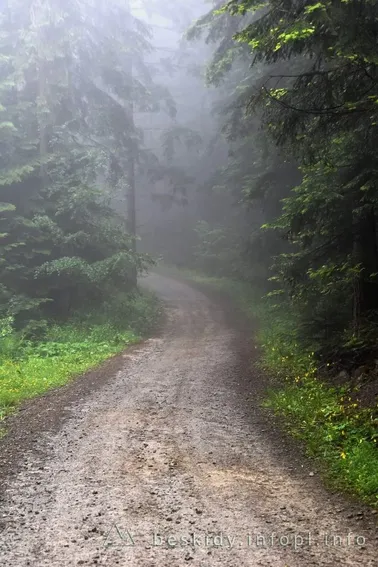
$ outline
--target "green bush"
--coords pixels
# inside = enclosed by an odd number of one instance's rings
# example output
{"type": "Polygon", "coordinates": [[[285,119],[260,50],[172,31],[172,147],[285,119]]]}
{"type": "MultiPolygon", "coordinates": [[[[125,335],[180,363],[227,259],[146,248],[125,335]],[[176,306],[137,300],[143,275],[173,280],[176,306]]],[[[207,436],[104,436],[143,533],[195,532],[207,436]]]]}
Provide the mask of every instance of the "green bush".
{"type": "Polygon", "coordinates": [[[132,328],[138,334],[143,336],[151,332],[154,328],[162,313],[162,308],[161,303],[155,295],[147,291],[136,290],[135,292],[129,293],[120,293],[105,300],[101,307],[87,313],[77,313],[77,319],[86,325],[95,323],[97,325],[105,325],[108,321],[112,321],[112,326],[116,329],[132,328]]]}
{"type": "Polygon", "coordinates": [[[378,451],[376,446],[378,437],[378,408],[362,408],[358,402],[353,401],[355,397],[350,387],[332,388],[311,376],[304,378],[296,378],[294,383],[289,383],[277,390],[270,392],[266,405],[285,418],[289,431],[295,436],[305,441],[309,454],[322,460],[327,466],[327,474],[339,487],[351,489],[367,502],[378,505],[378,451]]]}
{"type": "Polygon", "coordinates": [[[52,388],[63,385],[70,379],[95,366],[107,358],[121,351],[127,346],[137,342],[154,328],[162,312],[160,301],[150,293],[138,292],[134,294],[120,294],[99,307],[97,311],[90,313],[76,313],[71,322],[66,324],[49,324],[43,322],[39,325],[31,325],[28,333],[14,331],[12,318],[0,319],[0,420],[16,408],[21,401],[38,395],[52,388]],[[37,333],[42,329],[44,333],[37,333]]]}

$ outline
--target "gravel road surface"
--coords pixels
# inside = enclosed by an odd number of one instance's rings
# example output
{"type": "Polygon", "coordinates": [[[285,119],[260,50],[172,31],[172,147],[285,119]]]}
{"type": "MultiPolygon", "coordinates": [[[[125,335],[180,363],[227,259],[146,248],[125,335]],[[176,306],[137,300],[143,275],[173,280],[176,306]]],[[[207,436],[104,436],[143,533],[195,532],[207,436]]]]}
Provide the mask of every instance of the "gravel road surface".
{"type": "Polygon", "coordinates": [[[0,564],[7,567],[130,566],[150,567],[215,566],[246,567],[375,566],[377,561],[376,515],[344,497],[325,490],[316,471],[291,441],[278,431],[267,413],[258,408],[265,381],[253,361],[254,346],[241,328],[232,324],[221,305],[187,284],[159,275],[150,275],[144,282],[167,302],[167,321],[159,336],[142,343],[62,389],[26,404],[23,410],[9,421],[9,434],[0,441],[0,479],[2,483],[0,506],[0,564]]]}

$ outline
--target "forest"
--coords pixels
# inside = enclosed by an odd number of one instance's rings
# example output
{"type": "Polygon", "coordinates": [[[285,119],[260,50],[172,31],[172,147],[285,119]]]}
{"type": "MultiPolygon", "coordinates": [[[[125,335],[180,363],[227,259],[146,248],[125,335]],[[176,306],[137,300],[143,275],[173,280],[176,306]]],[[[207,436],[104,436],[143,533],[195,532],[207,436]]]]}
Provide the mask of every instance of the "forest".
{"type": "Polygon", "coordinates": [[[257,323],[262,370],[277,377],[277,385],[264,403],[284,418],[291,433],[305,441],[311,455],[322,459],[339,487],[351,489],[370,504],[376,504],[378,484],[378,234],[378,7],[375,0],[232,0],[228,1],[36,0],[2,0],[0,10],[0,422],[22,401],[61,384],[152,333],[163,317],[162,301],[137,283],[150,269],[162,270],[222,291],[257,323]]]}

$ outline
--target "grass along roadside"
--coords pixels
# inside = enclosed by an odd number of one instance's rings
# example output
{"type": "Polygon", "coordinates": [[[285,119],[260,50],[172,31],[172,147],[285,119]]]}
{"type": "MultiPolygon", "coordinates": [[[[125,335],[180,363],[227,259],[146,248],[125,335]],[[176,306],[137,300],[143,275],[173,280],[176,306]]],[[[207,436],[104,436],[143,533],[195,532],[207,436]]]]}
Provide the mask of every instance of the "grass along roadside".
{"type": "Polygon", "coordinates": [[[8,415],[13,412],[22,401],[44,393],[49,389],[61,386],[70,380],[138,341],[150,333],[158,322],[162,311],[160,303],[153,295],[144,291],[131,297],[120,294],[98,310],[83,314],[77,313],[70,322],[63,324],[50,323],[46,328],[42,338],[29,340],[23,334],[14,332],[10,319],[0,321],[0,423],[8,415]]]}
{"type": "Polygon", "coordinates": [[[313,353],[305,351],[300,344],[295,316],[284,304],[274,306],[262,296],[261,291],[255,289],[249,284],[225,278],[216,278],[194,272],[169,267],[165,272],[180,276],[226,293],[239,308],[258,324],[257,340],[262,350],[261,366],[277,377],[275,388],[268,392],[264,405],[283,417],[287,428],[293,436],[305,442],[308,454],[319,462],[326,478],[333,487],[354,493],[363,501],[378,508],[378,407],[364,407],[359,400],[359,387],[351,382],[339,387],[332,387],[318,369],[313,353]]]}

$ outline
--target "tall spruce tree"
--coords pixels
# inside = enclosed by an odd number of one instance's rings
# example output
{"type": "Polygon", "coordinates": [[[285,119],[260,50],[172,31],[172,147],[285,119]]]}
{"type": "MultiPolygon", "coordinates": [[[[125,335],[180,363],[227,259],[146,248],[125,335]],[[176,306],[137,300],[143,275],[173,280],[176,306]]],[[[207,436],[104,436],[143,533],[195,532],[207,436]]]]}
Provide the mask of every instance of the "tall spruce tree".
{"type": "MultiPolygon", "coordinates": [[[[208,40],[218,43],[208,76],[213,81],[233,73],[241,57],[246,61],[250,79],[237,79],[236,90],[242,95],[232,103],[238,116],[242,107],[247,111],[241,120],[244,131],[250,137],[253,127],[252,115],[266,134],[277,145],[285,163],[299,164],[303,182],[292,170],[287,181],[294,189],[289,193],[284,192],[279,174],[274,184],[274,171],[260,174],[255,167],[247,186],[247,194],[253,196],[256,188],[265,187],[268,207],[283,198],[283,214],[268,226],[276,229],[292,246],[276,261],[276,275],[301,315],[303,336],[323,355],[342,351],[361,356],[376,343],[377,331],[378,279],[377,226],[377,167],[376,160],[377,128],[377,61],[376,56],[377,6],[375,1],[348,0],[335,2],[272,0],[262,3],[255,0],[232,0],[226,3],[214,2],[215,7],[192,28],[192,36],[208,29],[208,40]]],[[[246,159],[241,148],[234,153],[244,168],[246,159]]],[[[270,148],[267,160],[275,168],[274,150],[270,148]]]]}
{"type": "MultiPolygon", "coordinates": [[[[83,298],[98,300],[108,292],[111,284],[123,284],[124,289],[135,287],[135,273],[145,266],[145,259],[135,253],[133,241],[126,232],[122,219],[106,203],[110,186],[120,183],[126,186],[131,163],[124,155],[135,150],[139,135],[127,112],[134,100],[144,108],[152,104],[150,90],[137,78],[131,78],[127,64],[130,50],[134,50],[142,67],[144,51],[150,48],[145,38],[147,31],[141,23],[133,33],[125,24],[130,15],[120,2],[63,2],[55,0],[21,2],[10,0],[1,12],[1,111],[4,117],[1,129],[2,152],[0,196],[1,247],[3,253],[0,267],[4,311],[23,314],[19,316],[21,322],[32,307],[35,312],[41,301],[50,303],[50,313],[66,313],[81,304],[83,298]],[[96,188],[99,172],[107,179],[108,190],[96,188]]],[[[152,82],[145,72],[145,80],[152,82]]]]}

